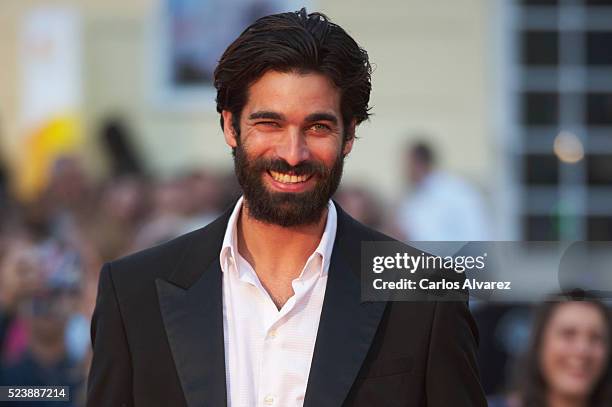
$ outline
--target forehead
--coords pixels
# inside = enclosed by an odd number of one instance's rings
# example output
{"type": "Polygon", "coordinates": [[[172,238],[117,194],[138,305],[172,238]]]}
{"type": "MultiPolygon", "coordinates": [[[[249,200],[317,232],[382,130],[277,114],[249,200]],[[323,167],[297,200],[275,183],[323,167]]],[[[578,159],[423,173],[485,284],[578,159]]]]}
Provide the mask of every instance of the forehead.
{"type": "Polygon", "coordinates": [[[592,328],[605,329],[605,321],[598,308],[592,304],[574,301],[571,301],[557,306],[551,318],[551,325],[562,326],[569,325],[584,329],[592,328]]]}
{"type": "Polygon", "coordinates": [[[340,116],[340,91],[329,78],[322,74],[313,72],[308,73],[268,71],[249,87],[248,98],[243,113],[249,113],[262,110],[282,113],[286,116],[300,117],[315,112],[324,112],[340,116]]]}

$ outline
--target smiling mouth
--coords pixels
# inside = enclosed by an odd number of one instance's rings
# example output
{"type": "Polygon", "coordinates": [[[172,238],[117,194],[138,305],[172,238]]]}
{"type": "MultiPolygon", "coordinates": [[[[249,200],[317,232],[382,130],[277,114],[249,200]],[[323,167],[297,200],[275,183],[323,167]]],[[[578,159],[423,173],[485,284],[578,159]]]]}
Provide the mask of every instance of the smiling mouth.
{"type": "Polygon", "coordinates": [[[308,175],[297,175],[293,174],[285,173],[269,170],[268,173],[275,181],[285,184],[296,184],[305,182],[309,180],[312,176],[312,174],[308,175]]]}

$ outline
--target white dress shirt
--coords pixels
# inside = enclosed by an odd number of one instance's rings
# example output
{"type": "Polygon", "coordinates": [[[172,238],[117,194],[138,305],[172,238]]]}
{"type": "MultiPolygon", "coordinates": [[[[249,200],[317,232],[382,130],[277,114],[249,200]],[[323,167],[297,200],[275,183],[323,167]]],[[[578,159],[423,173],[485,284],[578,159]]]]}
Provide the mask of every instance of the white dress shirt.
{"type": "Polygon", "coordinates": [[[462,179],[440,171],[436,171],[429,174],[400,205],[398,216],[399,226],[404,234],[411,242],[426,241],[477,241],[489,239],[488,225],[485,206],[477,189],[462,179]]]}
{"type": "Polygon", "coordinates": [[[279,311],[272,299],[261,283],[254,269],[238,252],[237,235],[237,224],[243,200],[239,199],[228,222],[220,255],[220,262],[223,273],[223,319],[227,396],[228,406],[235,407],[299,406],[303,405],[326,286],[329,264],[337,228],[337,214],[333,203],[329,200],[326,226],[318,246],[308,259],[298,278],[292,280],[293,294],[279,311]]]}

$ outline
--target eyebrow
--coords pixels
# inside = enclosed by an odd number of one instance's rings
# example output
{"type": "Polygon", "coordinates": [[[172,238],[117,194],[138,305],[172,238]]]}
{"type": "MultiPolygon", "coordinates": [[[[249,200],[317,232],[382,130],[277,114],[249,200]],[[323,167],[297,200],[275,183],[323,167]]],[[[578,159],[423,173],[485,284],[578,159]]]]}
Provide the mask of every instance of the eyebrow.
{"type": "Polygon", "coordinates": [[[277,120],[281,121],[285,120],[285,119],[284,115],[271,111],[258,111],[250,114],[249,117],[250,120],[265,119],[277,120]]]}
{"type": "Polygon", "coordinates": [[[313,113],[307,116],[305,120],[308,122],[327,121],[328,121],[336,125],[338,124],[338,120],[336,116],[332,114],[323,112],[316,112],[318,113],[313,113]]]}
{"type": "MultiPolygon", "coordinates": [[[[285,120],[285,116],[279,113],[271,111],[257,111],[250,114],[248,118],[251,120],[264,119],[276,120],[283,121],[285,120]]],[[[336,116],[332,114],[323,112],[318,112],[308,115],[305,119],[305,121],[310,122],[324,121],[328,121],[336,125],[338,124],[338,120],[336,116]]]]}

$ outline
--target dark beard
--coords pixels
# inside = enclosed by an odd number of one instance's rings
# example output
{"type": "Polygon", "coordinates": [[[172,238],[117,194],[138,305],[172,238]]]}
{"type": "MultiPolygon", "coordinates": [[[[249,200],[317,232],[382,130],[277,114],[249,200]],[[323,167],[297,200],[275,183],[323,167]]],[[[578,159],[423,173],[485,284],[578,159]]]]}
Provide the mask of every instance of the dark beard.
{"type": "Polygon", "coordinates": [[[296,166],[292,166],[282,159],[261,159],[250,160],[243,146],[239,144],[233,151],[235,170],[239,183],[242,187],[249,215],[255,219],[265,223],[279,225],[285,227],[314,224],[319,221],[331,197],[338,188],[342,176],[344,157],[339,155],[330,170],[320,162],[308,161],[302,162],[296,166]],[[299,193],[281,192],[270,192],[264,184],[262,177],[270,170],[279,172],[313,176],[317,181],[311,190],[299,193]]]}

